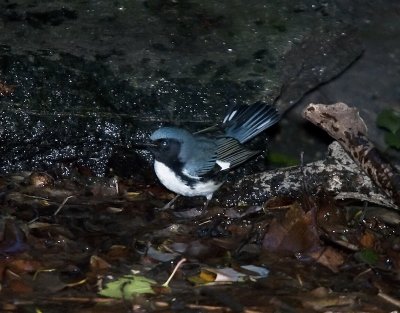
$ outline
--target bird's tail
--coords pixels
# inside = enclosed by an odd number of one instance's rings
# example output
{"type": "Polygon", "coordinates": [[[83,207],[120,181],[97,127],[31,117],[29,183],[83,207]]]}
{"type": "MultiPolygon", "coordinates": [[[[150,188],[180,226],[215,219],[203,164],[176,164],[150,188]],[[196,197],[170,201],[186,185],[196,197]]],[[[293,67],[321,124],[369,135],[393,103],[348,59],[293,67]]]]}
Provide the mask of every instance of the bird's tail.
{"type": "Polygon", "coordinates": [[[241,105],[233,106],[223,120],[222,127],[225,131],[226,137],[231,137],[237,140],[241,143],[245,143],[260,133],[273,125],[279,121],[280,115],[274,106],[261,102],[257,102],[251,105],[241,105]]]}

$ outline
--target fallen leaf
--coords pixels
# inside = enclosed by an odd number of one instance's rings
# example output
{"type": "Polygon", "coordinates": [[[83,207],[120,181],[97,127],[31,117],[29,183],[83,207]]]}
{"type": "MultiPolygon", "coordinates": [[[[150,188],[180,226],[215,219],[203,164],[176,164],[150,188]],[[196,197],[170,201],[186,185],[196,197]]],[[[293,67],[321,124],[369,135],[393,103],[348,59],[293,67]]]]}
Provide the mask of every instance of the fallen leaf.
{"type": "Polygon", "coordinates": [[[151,286],[156,284],[156,282],[143,276],[131,275],[126,275],[114,281],[107,283],[104,287],[98,294],[103,296],[120,299],[124,299],[129,300],[133,298],[135,294],[142,294],[144,293],[153,294],[154,292],[151,286]]]}
{"type": "Polygon", "coordinates": [[[167,262],[172,260],[176,258],[179,254],[177,253],[165,252],[157,250],[151,246],[150,246],[147,251],[147,256],[154,260],[156,260],[162,262],[167,262]]]}
{"type": "Polygon", "coordinates": [[[360,241],[360,244],[365,248],[373,248],[375,244],[375,236],[370,232],[364,232],[366,233],[362,234],[360,241]]]}
{"type": "Polygon", "coordinates": [[[320,244],[319,237],[312,222],[311,212],[305,213],[299,205],[295,203],[296,204],[292,204],[282,220],[274,219],[263,239],[263,248],[272,251],[280,253],[288,253],[309,252],[319,250],[320,244]]]}
{"type": "MultiPolygon", "coordinates": [[[[300,298],[305,308],[309,308],[319,312],[321,311],[326,312],[326,309],[329,308],[329,312],[338,312],[333,308],[339,307],[343,307],[347,306],[351,309],[356,303],[357,295],[347,294],[342,295],[340,294],[332,293],[321,297],[315,297],[313,296],[300,298]]],[[[345,312],[346,311],[338,310],[341,312],[345,312]]],[[[349,310],[352,311],[354,310],[349,310]]]]}
{"type": "Polygon", "coordinates": [[[202,268],[199,275],[189,278],[190,281],[196,284],[204,284],[217,282],[220,283],[242,282],[246,281],[250,279],[253,280],[263,278],[267,276],[269,272],[266,268],[253,265],[244,265],[237,269],[228,267],[222,268],[212,268],[208,267],[206,268],[202,268]]]}
{"type": "Polygon", "coordinates": [[[331,270],[335,273],[339,273],[339,268],[344,262],[345,261],[343,256],[340,252],[333,248],[328,246],[327,248],[323,249],[323,251],[313,252],[310,255],[315,261],[325,266],[331,270]]]}
{"type": "Polygon", "coordinates": [[[30,272],[35,272],[41,268],[42,264],[38,261],[34,260],[20,259],[16,259],[8,263],[7,268],[11,270],[15,273],[20,274],[30,272]]]}
{"type": "Polygon", "coordinates": [[[98,273],[108,269],[112,266],[106,261],[100,257],[96,255],[92,255],[90,259],[90,270],[93,272],[98,273]]]}
{"type": "Polygon", "coordinates": [[[355,253],[355,258],[371,266],[372,266],[376,265],[379,259],[379,257],[377,253],[374,250],[370,249],[365,249],[355,253]]]}

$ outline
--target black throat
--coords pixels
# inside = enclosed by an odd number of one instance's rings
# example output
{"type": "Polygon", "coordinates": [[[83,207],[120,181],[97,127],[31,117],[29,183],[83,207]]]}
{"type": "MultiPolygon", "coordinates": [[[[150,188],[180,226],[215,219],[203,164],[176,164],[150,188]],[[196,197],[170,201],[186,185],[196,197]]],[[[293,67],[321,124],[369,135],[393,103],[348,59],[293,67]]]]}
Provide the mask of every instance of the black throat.
{"type": "Polygon", "coordinates": [[[179,141],[172,139],[164,140],[157,142],[157,147],[152,148],[151,150],[156,160],[164,164],[170,168],[180,176],[183,168],[183,162],[179,159],[179,155],[181,147],[181,143],[179,141]]]}

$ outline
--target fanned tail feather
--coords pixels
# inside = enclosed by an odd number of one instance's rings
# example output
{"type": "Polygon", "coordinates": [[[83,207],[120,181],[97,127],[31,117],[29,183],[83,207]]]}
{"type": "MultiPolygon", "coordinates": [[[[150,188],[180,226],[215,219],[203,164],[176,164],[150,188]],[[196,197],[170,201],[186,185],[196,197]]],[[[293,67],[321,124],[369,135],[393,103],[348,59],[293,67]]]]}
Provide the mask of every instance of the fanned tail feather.
{"type": "Polygon", "coordinates": [[[243,105],[232,107],[224,119],[222,125],[225,131],[226,136],[233,138],[242,143],[244,143],[250,140],[260,133],[273,125],[279,121],[280,115],[274,106],[261,102],[257,102],[249,106],[243,105]]]}

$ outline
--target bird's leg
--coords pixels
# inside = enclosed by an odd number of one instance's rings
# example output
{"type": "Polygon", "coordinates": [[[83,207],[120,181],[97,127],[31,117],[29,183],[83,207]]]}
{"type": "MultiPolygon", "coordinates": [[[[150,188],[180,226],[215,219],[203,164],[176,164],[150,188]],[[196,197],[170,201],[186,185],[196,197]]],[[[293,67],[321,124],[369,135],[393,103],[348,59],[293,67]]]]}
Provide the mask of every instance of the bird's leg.
{"type": "Polygon", "coordinates": [[[212,198],[213,194],[208,195],[206,197],[206,201],[203,208],[204,211],[207,209],[210,202],[212,198]]]}
{"type": "Polygon", "coordinates": [[[170,209],[175,202],[178,198],[180,196],[179,194],[177,195],[165,205],[162,207],[157,209],[160,210],[166,210],[170,209]]]}

